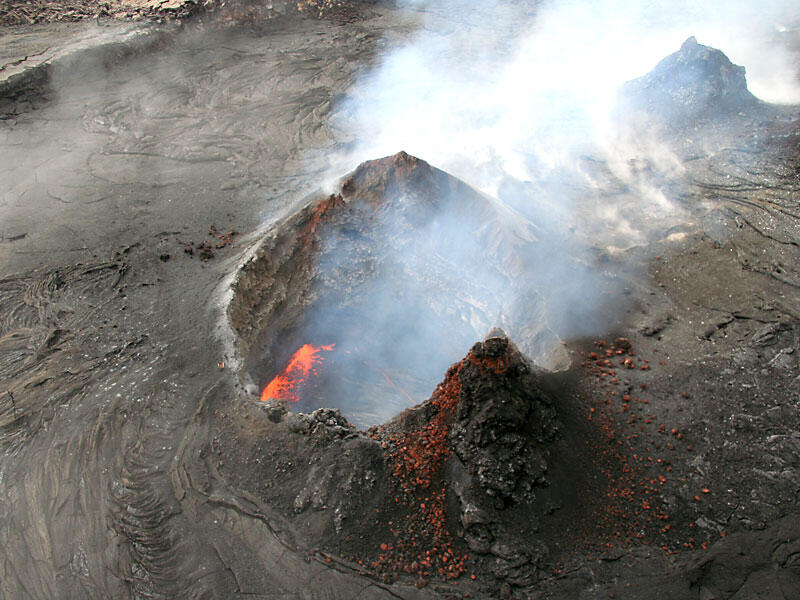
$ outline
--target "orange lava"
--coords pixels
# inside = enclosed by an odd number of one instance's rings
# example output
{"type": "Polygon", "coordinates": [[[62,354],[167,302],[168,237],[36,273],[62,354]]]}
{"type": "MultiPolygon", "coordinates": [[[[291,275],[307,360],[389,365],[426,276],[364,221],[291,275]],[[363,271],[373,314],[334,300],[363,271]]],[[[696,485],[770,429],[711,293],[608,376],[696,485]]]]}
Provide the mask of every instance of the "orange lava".
{"type": "Polygon", "coordinates": [[[314,366],[321,363],[323,359],[320,355],[322,351],[333,351],[335,344],[330,344],[317,347],[310,344],[304,344],[293,355],[283,372],[274,378],[262,391],[261,400],[265,402],[271,399],[284,400],[295,402],[299,401],[299,388],[306,382],[309,375],[316,374],[314,366]]]}

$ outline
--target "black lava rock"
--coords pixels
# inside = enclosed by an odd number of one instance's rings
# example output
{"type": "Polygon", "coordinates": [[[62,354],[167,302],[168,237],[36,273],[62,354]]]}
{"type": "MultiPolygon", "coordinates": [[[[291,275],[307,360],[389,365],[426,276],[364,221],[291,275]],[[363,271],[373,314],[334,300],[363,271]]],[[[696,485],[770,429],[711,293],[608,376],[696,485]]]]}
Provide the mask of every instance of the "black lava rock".
{"type": "Polygon", "coordinates": [[[617,109],[618,116],[622,119],[638,115],[644,115],[668,122],[673,122],[741,111],[759,102],[747,89],[744,67],[733,64],[722,51],[697,43],[693,36],[684,42],[679,51],[666,57],[647,75],[624,84],[620,91],[617,109]]]}

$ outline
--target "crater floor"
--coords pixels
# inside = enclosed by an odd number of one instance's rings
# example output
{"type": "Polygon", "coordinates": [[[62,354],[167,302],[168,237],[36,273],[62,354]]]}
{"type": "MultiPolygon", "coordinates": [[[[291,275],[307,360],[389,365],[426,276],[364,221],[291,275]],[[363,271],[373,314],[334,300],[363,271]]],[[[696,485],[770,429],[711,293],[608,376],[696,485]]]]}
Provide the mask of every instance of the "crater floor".
{"type": "Polygon", "coordinates": [[[151,597],[334,598],[544,597],[549,598],[796,598],[798,583],[800,456],[798,308],[800,304],[798,121],[792,108],[736,115],[724,126],[709,120],[696,146],[677,135],[672,143],[685,168],[681,198],[694,223],[645,247],[609,254],[597,247],[598,268],[614,275],[625,307],[600,336],[566,341],[573,367],[564,375],[562,420],[576,433],[561,444],[581,460],[566,460],[561,472],[583,502],[548,506],[558,528],[543,518],[538,529],[550,552],[540,560],[535,580],[514,578],[515,553],[496,548],[500,566],[454,580],[403,576],[392,582],[373,575],[363,559],[330,552],[334,539],[308,540],[291,520],[327,518],[325,505],[273,506],[225,476],[231,469],[244,478],[268,468],[276,485],[294,486],[292,456],[267,464],[270,413],[255,403],[239,378],[236,347],[225,320],[232,277],[270,225],[295,212],[328,172],[327,157],[344,144],[326,122],[333,102],[352,82],[356,68],[387,50],[376,43],[390,29],[389,46],[414,27],[414,16],[384,7],[346,27],[327,21],[284,19],[241,30],[205,23],[196,29],[164,30],[130,52],[116,46],[52,66],[47,76],[3,96],[0,138],[0,518],[3,534],[0,591],[5,598],[151,597]],[[599,473],[597,481],[571,480],[569,468],[599,473]],[[644,276],[628,276],[617,264],[637,265],[644,276]],[[231,451],[232,439],[254,452],[231,451]]]}

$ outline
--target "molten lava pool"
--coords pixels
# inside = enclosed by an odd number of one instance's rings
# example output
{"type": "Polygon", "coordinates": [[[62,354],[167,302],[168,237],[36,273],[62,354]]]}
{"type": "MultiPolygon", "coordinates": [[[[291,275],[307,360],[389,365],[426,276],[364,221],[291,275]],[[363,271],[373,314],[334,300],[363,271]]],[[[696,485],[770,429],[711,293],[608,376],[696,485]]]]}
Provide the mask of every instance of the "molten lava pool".
{"type": "Polygon", "coordinates": [[[304,344],[296,351],[283,371],[269,382],[262,392],[261,401],[284,400],[297,403],[301,398],[304,388],[313,383],[310,379],[318,374],[315,366],[323,362],[322,352],[331,352],[334,348],[334,344],[319,347],[308,344],[304,344]]]}

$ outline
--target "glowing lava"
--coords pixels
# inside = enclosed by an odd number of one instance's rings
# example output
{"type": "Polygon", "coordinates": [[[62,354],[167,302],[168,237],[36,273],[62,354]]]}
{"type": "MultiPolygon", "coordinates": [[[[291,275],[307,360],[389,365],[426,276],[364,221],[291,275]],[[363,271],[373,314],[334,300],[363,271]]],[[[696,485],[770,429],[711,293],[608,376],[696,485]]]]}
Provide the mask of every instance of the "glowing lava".
{"type": "Polygon", "coordinates": [[[308,376],[316,373],[314,366],[321,363],[323,359],[320,355],[322,351],[333,351],[335,344],[325,345],[317,347],[310,344],[304,344],[293,355],[283,372],[274,378],[262,391],[261,400],[266,402],[271,399],[284,400],[295,402],[300,401],[299,388],[306,383],[308,376]]]}

